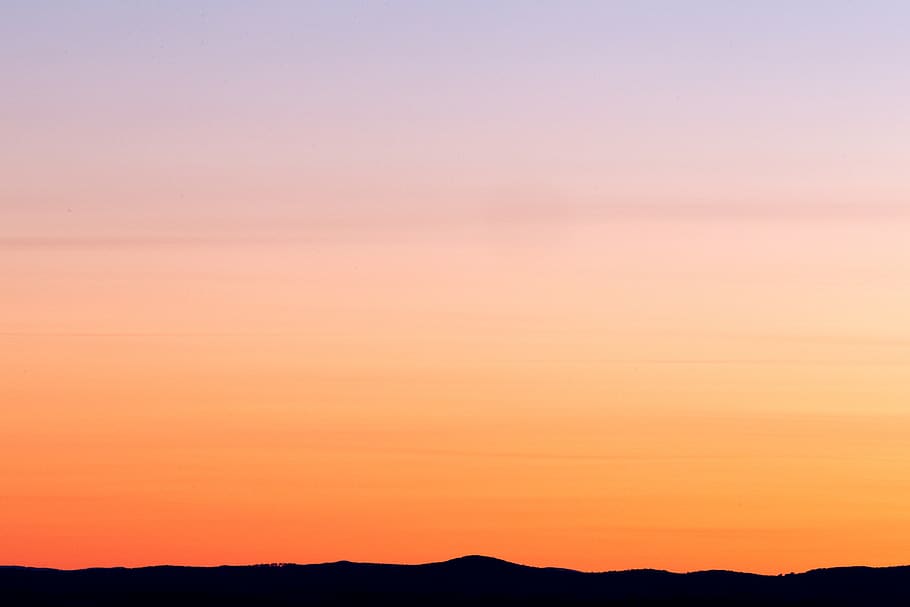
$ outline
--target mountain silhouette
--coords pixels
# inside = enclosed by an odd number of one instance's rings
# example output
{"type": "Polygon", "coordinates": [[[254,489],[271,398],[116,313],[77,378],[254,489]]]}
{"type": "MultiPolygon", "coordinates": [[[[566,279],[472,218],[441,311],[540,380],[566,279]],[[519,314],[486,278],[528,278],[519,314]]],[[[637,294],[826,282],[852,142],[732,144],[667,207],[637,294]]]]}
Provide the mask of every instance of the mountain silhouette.
{"type": "Polygon", "coordinates": [[[15,606],[137,606],[341,606],[345,605],[446,606],[532,606],[553,605],[718,606],[722,605],[829,606],[910,605],[910,567],[871,568],[857,567],[814,570],[805,573],[771,576],[723,571],[706,571],[682,574],[650,569],[597,573],[585,573],[569,569],[529,567],[489,557],[472,555],[437,563],[404,565],[340,562],[306,565],[293,564],[207,567],[158,566],[137,568],[98,568],[78,570],[63,570],[9,566],[0,568],[0,604],[15,606]]]}

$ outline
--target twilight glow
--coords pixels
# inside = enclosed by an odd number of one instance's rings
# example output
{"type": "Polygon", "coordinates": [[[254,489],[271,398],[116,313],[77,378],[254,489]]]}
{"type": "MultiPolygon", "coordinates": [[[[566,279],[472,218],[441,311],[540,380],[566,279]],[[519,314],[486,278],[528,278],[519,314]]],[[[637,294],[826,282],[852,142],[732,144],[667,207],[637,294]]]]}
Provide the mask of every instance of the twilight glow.
{"type": "Polygon", "coordinates": [[[897,2],[177,2],[12,2],[0,11],[0,564],[66,567],[350,560],[421,562],[480,552],[523,563],[597,570],[649,567],[682,570],[721,568],[773,573],[835,565],[907,563],[910,540],[910,78],[910,8],[897,2]]]}

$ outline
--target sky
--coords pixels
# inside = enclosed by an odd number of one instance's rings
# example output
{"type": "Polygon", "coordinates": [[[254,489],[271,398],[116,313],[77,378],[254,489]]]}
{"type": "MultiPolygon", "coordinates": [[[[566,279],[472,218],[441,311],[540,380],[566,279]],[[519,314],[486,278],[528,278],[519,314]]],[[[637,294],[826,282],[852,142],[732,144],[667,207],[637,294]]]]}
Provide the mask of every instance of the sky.
{"type": "Polygon", "coordinates": [[[0,12],[0,564],[64,567],[333,561],[428,562],[477,552],[529,564],[600,570],[651,567],[679,571],[718,568],[774,573],[838,565],[908,563],[910,490],[910,239],[909,7],[903,2],[205,2],[54,2],[5,0],[0,12]]]}

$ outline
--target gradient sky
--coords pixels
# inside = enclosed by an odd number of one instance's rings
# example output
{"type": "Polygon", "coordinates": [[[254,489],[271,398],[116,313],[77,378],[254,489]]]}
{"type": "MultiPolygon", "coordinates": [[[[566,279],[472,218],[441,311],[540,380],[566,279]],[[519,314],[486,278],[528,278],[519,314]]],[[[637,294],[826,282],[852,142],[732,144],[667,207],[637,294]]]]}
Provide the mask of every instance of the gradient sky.
{"type": "Polygon", "coordinates": [[[526,563],[598,570],[649,566],[677,570],[725,568],[777,573],[827,565],[910,563],[910,109],[910,10],[904,2],[46,2],[5,0],[0,18],[0,563],[64,567],[351,560],[421,562],[479,552],[526,563]]]}

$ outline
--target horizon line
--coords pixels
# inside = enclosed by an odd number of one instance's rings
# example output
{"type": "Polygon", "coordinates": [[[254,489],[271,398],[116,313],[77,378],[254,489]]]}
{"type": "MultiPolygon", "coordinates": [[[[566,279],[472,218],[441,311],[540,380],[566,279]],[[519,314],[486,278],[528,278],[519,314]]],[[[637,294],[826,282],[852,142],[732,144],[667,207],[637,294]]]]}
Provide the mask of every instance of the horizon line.
{"type": "Polygon", "coordinates": [[[878,570],[910,568],[910,563],[886,565],[863,565],[859,564],[818,567],[796,571],[773,573],[763,573],[730,569],[716,568],[684,570],[674,570],[651,567],[636,567],[624,569],[587,570],[551,565],[532,565],[492,556],[479,554],[465,554],[438,561],[414,562],[394,562],[360,561],[344,559],[304,563],[288,561],[245,563],[226,563],[207,565],[190,565],[170,563],[161,563],[133,566],[118,565],[77,567],[73,568],[11,564],[0,564],[0,569],[22,569],[67,572],[75,572],[105,570],[135,570],[159,568],[203,569],[270,567],[313,567],[337,565],[352,565],[406,567],[418,567],[449,564],[469,560],[493,562],[529,569],[566,571],[584,574],[615,574],[637,572],[651,572],[675,575],[686,575],[708,573],[725,573],[766,577],[775,577],[799,575],[823,571],[832,571],[848,569],[867,569],[878,570]]]}

